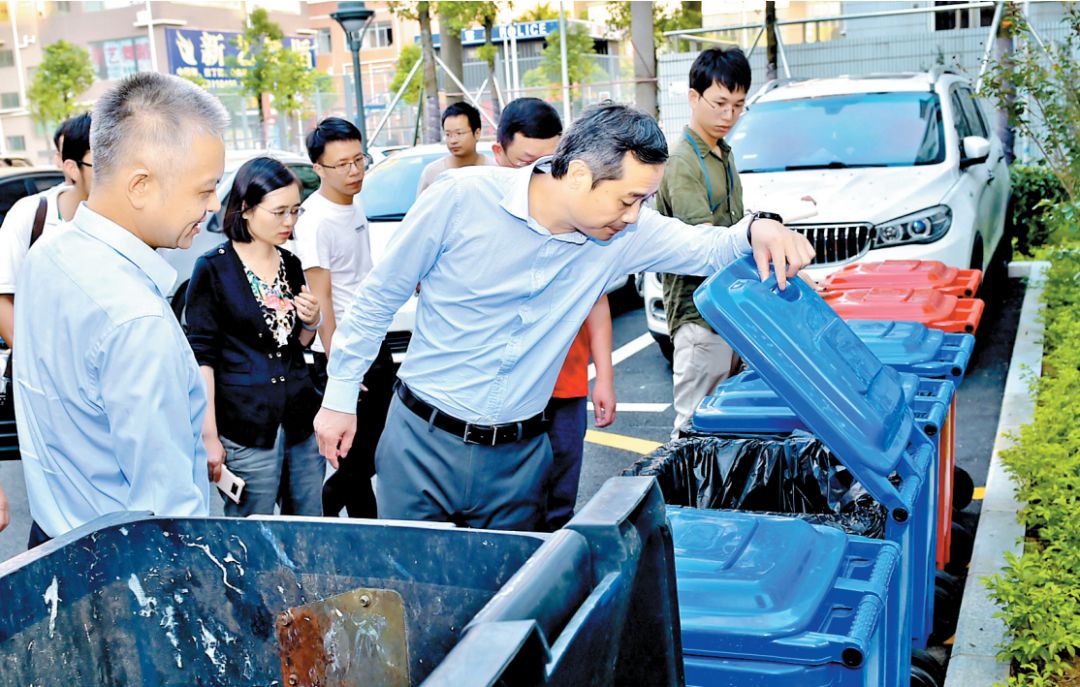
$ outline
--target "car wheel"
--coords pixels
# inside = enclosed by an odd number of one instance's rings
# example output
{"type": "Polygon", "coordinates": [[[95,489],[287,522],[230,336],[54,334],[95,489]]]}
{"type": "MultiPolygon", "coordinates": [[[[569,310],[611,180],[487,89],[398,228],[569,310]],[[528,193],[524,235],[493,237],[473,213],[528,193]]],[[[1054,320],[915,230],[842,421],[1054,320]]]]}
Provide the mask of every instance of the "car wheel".
{"type": "Polygon", "coordinates": [[[670,336],[656,333],[650,333],[659,347],[662,354],[669,364],[673,362],[673,345],[670,336]]]}
{"type": "Polygon", "coordinates": [[[976,234],[970,261],[970,268],[973,269],[983,270],[984,267],[983,262],[984,257],[983,242],[981,234],[976,234]]]}

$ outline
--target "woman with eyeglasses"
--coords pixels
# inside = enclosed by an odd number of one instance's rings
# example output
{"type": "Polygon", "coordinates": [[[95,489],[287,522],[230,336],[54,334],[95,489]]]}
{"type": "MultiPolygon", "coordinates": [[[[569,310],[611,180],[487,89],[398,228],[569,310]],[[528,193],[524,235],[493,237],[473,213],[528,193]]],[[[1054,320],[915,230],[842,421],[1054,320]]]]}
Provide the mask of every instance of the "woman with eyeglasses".
{"type": "Polygon", "coordinates": [[[321,494],[325,468],[311,425],[320,401],[304,361],[304,352],[318,329],[320,312],[318,300],[307,288],[299,259],[280,246],[289,239],[301,210],[300,184],[290,170],[270,157],[251,159],[238,170],[229,197],[222,227],[229,240],[197,259],[187,291],[186,321],[189,341],[207,385],[208,404],[203,429],[211,481],[219,479],[222,465],[245,482],[238,504],[225,498],[225,515],[272,514],[278,504],[282,514],[322,516],[321,494]]]}

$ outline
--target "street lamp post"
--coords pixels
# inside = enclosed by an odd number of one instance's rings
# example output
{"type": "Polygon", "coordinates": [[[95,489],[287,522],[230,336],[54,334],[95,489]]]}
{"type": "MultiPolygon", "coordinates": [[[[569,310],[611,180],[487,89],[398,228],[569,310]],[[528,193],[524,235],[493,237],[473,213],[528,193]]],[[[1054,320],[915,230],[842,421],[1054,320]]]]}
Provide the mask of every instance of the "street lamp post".
{"type": "Polygon", "coordinates": [[[364,1],[356,2],[338,2],[338,11],[334,12],[329,16],[341,25],[348,39],[349,48],[352,53],[354,73],[354,87],[356,99],[356,123],[360,131],[365,149],[368,145],[366,133],[359,54],[364,35],[375,13],[374,11],[366,8],[364,1]]]}

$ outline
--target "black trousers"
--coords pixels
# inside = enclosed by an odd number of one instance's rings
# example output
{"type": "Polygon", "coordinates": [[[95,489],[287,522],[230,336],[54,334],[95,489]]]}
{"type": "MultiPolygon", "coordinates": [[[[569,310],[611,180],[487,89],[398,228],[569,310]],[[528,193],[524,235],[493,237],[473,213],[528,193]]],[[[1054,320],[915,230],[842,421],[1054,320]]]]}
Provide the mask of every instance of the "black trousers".
{"type": "MultiPolygon", "coordinates": [[[[384,341],[375,360],[364,377],[363,383],[368,391],[362,391],[357,401],[357,431],[348,454],[340,460],[338,469],[325,483],[323,489],[323,513],[329,517],[334,517],[344,508],[350,518],[377,518],[376,500],[370,479],[375,473],[374,454],[384,427],[393,392],[397,369],[388,346],[384,341]]],[[[327,378],[325,354],[314,352],[313,378],[320,393],[325,387],[327,378]]]]}
{"type": "Polygon", "coordinates": [[[27,550],[34,548],[51,540],[52,538],[45,533],[36,522],[32,520],[28,540],[27,550]]]}

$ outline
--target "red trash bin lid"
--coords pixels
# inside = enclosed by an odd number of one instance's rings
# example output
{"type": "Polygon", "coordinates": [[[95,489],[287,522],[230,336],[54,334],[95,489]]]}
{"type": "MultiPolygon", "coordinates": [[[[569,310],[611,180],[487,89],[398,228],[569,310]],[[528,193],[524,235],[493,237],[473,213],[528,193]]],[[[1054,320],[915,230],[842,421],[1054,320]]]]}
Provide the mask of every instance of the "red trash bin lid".
{"type": "Polygon", "coordinates": [[[887,320],[920,322],[929,327],[947,332],[976,333],[985,304],[980,298],[960,298],[931,289],[891,288],[878,287],[866,289],[856,289],[824,292],[821,297],[845,320],[887,320]]]}
{"type": "Polygon", "coordinates": [[[820,289],[829,291],[880,287],[893,288],[929,288],[958,297],[973,297],[981,284],[982,274],[981,270],[951,267],[939,261],[925,260],[888,260],[851,264],[833,273],[820,282],[820,289]]]}

